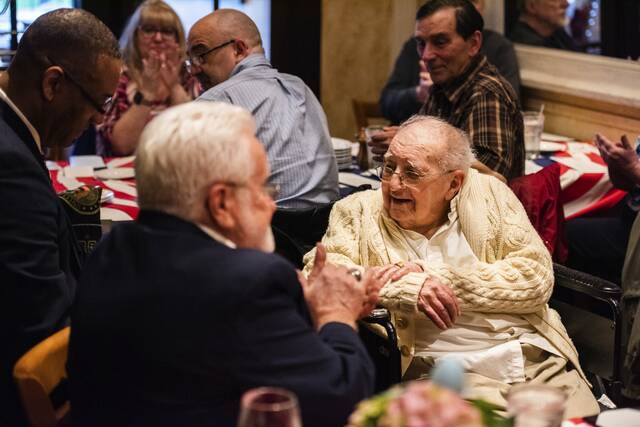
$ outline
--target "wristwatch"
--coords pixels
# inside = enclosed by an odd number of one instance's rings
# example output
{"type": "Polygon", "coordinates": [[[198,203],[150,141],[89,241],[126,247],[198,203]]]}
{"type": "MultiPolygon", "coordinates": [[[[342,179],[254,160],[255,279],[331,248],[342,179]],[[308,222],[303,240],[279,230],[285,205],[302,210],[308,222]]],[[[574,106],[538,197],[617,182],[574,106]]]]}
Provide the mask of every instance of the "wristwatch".
{"type": "Polygon", "coordinates": [[[152,101],[145,100],[144,96],[143,95],[140,91],[136,91],[136,92],[133,97],[133,101],[135,105],[139,105],[150,106],[154,105],[152,101]]]}

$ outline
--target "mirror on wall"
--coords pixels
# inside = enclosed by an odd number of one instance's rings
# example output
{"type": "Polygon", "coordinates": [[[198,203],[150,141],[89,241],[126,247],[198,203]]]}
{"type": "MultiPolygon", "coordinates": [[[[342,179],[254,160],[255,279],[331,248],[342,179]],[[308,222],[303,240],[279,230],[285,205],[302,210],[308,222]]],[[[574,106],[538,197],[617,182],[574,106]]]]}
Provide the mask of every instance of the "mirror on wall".
{"type": "Polygon", "coordinates": [[[505,14],[505,32],[512,41],[519,43],[591,54],[637,60],[640,55],[640,2],[636,0],[504,0],[505,14]]]}

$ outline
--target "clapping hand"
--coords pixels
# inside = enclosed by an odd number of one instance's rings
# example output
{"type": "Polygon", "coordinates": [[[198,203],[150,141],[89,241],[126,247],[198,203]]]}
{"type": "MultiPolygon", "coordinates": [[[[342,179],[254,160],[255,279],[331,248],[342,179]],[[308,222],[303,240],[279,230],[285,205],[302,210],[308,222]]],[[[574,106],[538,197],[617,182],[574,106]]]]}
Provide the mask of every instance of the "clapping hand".
{"type": "Polygon", "coordinates": [[[430,90],[433,85],[433,81],[432,80],[425,64],[422,59],[418,61],[420,66],[419,83],[416,89],[416,97],[419,102],[423,103],[427,100],[430,90]]]}
{"type": "Polygon", "coordinates": [[[626,135],[622,136],[620,142],[613,142],[602,135],[596,134],[595,143],[603,159],[607,163],[610,178],[613,184],[618,188],[627,191],[631,190],[640,184],[640,161],[634,148],[629,141],[626,135]]]}
{"type": "Polygon", "coordinates": [[[170,96],[173,89],[180,84],[181,57],[178,43],[167,41],[165,46],[162,51],[151,50],[147,58],[142,58],[143,68],[138,86],[145,99],[152,101],[164,101],[170,96]]]}
{"type": "Polygon", "coordinates": [[[182,63],[181,61],[180,48],[177,42],[170,42],[165,51],[160,56],[162,62],[160,70],[160,77],[166,88],[170,91],[176,86],[180,84],[180,74],[182,63]]]}

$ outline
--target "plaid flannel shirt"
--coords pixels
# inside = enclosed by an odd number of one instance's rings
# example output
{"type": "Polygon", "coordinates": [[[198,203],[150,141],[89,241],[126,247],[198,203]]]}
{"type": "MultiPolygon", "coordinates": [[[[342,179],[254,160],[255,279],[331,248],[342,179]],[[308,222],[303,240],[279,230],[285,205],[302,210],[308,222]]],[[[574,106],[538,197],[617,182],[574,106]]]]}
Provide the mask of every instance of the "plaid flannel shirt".
{"type": "Polygon", "coordinates": [[[421,109],[420,114],[435,116],[441,118],[454,126],[467,132],[471,140],[477,159],[491,169],[500,173],[508,179],[520,176],[524,173],[525,154],[522,116],[518,99],[511,86],[487,60],[484,55],[479,55],[473,59],[465,72],[446,85],[434,85],[427,100],[421,109]]]}

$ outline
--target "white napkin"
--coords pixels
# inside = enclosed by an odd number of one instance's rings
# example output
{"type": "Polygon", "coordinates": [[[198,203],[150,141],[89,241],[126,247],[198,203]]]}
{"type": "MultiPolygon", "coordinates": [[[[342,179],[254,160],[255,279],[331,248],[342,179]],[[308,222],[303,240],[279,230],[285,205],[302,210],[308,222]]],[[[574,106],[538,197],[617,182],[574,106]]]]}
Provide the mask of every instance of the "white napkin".
{"type": "Polygon", "coordinates": [[[95,168],[98,167],[104,167],[105,165],[102,156],[92,155],[84,155],[80,156],[70,156],[70,165],[74,167],[86,166],[95,168]]]}
{"type": "Polygon", "coordinates": [[[87,177],[94,177],[94,170],[92,166],[66,166],[63,170],[64,176],[68,178],[87,177]]]}

